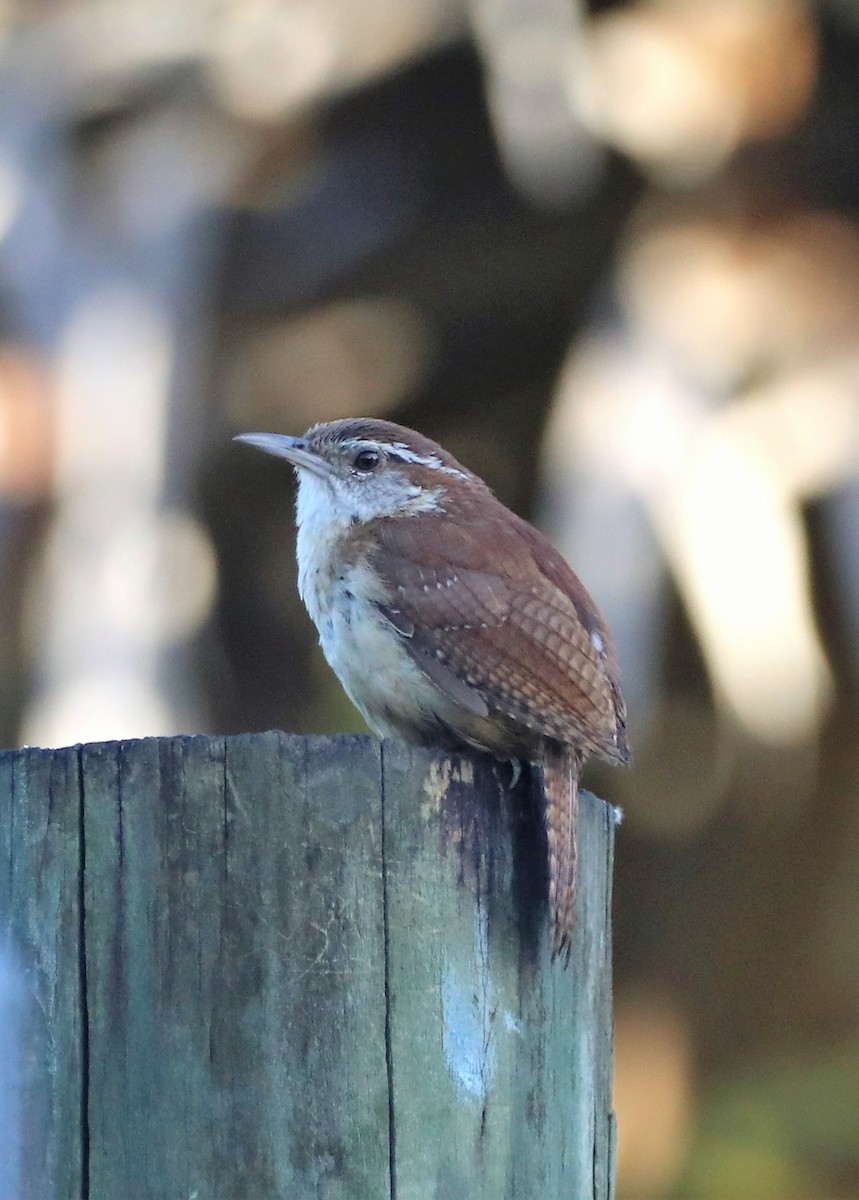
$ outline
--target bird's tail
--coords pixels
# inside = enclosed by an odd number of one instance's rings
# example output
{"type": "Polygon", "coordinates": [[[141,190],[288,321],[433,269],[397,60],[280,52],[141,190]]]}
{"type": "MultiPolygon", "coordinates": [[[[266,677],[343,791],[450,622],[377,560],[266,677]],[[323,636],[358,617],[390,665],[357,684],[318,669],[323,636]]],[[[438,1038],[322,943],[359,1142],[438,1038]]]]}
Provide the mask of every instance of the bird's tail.
{"type": "Polygon", "coordinates": [[[577,865],[578,779],[582,763],[580,753],[567,747],[547,748],[542,765],[548,847],[549,902],[552,919],[552,961],[560,958],[565,968],[569,961],[575,921],[577,865]]]}

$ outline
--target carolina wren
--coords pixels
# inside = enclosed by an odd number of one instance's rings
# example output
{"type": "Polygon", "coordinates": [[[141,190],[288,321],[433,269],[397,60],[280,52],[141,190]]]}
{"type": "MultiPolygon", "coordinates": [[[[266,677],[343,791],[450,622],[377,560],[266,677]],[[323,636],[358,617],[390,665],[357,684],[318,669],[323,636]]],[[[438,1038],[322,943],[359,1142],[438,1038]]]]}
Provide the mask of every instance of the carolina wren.
{"type": "Polygon", "coordinates": [[[372,419],[345,419],[313,426],[303,437],[248,433],[236,439],[287,460],[298,472],[297,551],[299,592],[318,630],[324,655],[357,708],[377,734],[448,749],[474,747],[505,759],[526,759],[542,768],[545,796],[554,956],[568,962],[575,917],[576,841],[579,773],[590,753],[615,762],[628,761],[624,704],[618,684],[618,668],[609,632],[593,600],[561,555],[540,532],[505,507],[484,482],[433,441],[398,424],[372,419]]]}

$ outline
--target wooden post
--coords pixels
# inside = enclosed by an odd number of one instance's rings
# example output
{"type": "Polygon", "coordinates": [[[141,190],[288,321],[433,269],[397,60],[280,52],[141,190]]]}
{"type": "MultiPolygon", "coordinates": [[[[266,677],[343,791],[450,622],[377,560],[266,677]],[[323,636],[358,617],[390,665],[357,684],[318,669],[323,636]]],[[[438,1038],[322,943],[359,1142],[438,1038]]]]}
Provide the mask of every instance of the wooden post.
{"type": "Polygon", "coordinates": [[[18,1128],[15,1200],[458,1200],[608,1200],[612,1193],[610,945],[611,811],[599,799],[581,797],[579,929],[568,971],[549,963],[544,843],[527,779],[511,792],[502,766],[356,737],[325,739],[270,734],[162,739],[0,754],[0,901],[2,970],[17,979],[18,1099],[10,1101],[18,1128]]]}

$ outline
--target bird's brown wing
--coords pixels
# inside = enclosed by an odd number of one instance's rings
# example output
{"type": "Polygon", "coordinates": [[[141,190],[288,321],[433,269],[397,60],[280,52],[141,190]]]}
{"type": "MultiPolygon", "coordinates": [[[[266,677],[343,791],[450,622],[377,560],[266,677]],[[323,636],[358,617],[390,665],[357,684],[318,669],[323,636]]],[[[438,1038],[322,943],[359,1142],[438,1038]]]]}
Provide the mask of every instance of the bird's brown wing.
{"type": "Polygon", "coordinates": [[[447,522],[440,546],[437,515],[419,515],[379,522],[372,539],[374,566],[383,579],[389,598],[379,607],[401,635],[415,662],[458,704],[469,689],[475,712],[483,705],[536,733],[613,759],[626,760],[625,713],[617,682],[617,670],[609,634],[590,596],[559,554],[541,534],[502,509],[487,519],[485,501],[479,524],[461,520],[447,522]]]}

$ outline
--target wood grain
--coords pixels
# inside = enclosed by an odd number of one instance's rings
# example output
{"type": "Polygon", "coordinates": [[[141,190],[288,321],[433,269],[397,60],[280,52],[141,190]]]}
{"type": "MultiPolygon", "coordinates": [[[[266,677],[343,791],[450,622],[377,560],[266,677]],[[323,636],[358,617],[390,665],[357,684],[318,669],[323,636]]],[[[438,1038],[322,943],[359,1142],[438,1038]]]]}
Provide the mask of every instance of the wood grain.
{"type": "Polygon", "coordinates": [[[0,915],[8,932],[1,949],[21,985],[18,1175],[21,1198],[229,1200],[497,1198],[607,1200],[611,1192],[610,811],[587,793],[582,795],[580,911],[570,970],[551,968],[546,909],[545,845],[527,779],[511,792],[490,759],[458,758],[363,738],[309,739],[270,733],[235,737],[162,739],[0,755],[0,915]]]}

